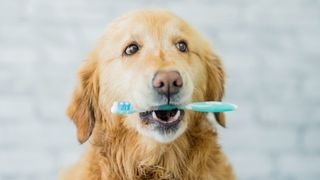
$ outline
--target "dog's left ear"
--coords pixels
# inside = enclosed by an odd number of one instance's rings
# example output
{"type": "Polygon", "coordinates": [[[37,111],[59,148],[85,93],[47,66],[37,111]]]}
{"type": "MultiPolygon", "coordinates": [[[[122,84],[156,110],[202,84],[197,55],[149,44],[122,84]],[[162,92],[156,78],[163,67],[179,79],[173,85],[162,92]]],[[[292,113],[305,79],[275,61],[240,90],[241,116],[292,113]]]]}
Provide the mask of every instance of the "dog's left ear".
{"type": "Polygon", "coordinates": [[[97,60],[92,57],[87,58],[84,63],[80,69],[78,73],[78,83],[73,93],[73,96],[67,110],[67,114],[73,121],[77,128],[77,136],[78,140],[81,144],[88,140],[93,131],[97,116],[98,106],[99,85],[98,84],[97,60]]]}
{"type": "MultiPolygon", "coordinates": [[[[209,46],[208,45],[205,51],[204,56],[204,60],[206,61],[207,65],[206,64],[207,70],[207,81],[206,100],[209,101],[221,101],[223,97],[224,93],[225,74],[223,66],[219,57],[214,54],[209,46]]],[[[220,112],[222,113],[214,113],[216,121],[222,126],[224,127],[226,126],[224,113],[220,112]]]]}

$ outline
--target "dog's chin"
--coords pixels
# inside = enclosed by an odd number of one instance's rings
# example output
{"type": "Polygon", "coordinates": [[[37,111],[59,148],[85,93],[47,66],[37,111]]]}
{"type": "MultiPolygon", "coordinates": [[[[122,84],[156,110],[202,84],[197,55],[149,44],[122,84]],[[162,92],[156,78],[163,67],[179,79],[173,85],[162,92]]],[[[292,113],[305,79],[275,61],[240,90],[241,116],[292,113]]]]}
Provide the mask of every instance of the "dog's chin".
{"type": "Polygon", "coordinates": [[[186,128],[186,123],[182,121],[185,113],[183,110],[173,109],[175,110],[168,110],[166,111],[162,110],[154,111],[150,111],[139,113],[140,118],[142,122],[141,122],[143,126],[139,129],[139,131],[142,135],[147,136],[159,142],[164,143],[168,143],[173,141],[183,133],[186,128]]]}

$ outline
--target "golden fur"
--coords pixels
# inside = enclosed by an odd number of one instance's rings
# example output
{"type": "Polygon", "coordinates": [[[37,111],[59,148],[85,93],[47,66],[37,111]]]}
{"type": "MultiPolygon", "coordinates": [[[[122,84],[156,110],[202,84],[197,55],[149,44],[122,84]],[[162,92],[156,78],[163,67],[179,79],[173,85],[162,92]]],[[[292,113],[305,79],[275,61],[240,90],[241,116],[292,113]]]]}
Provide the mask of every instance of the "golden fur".
{"type": "MultiPolygon", "coordinates": [[[[142,107],[149,103],[148,99],[149,89],[146,84],[150,79],[150,75],[159,70],[169,70],[173,69],[182,72],[190,98],[186,98],[184,102],[198,101],[221,100],[224,92],[224,72],[220,60],[212,51],[205,39],[184,21],[170,12],[159,10],[144,10],[129,13],[117,19],[109,25],[95,48],[89,55],[79,72],[79,83],[75,90],[70,104],[67,113],[76,125],[78,139],[81,144],[89,139],[86,152],[78,163],[62,173],[61,179],[68,180],[91,180],[108,179],[112,180],[159,179],[179,179],[186,180],[191,179],[230,180],[235,179],[231,166],[226,159],[217,141],[217,132],[208,120],[206,114],[187,111],[182,121],[187,126],[180,136],[174,137],[169,143],[162,143],[139,133],[139,129],[145,128],[136,114],[126,115],[115,115],[110,113],[110,108],[115,100],[128,100],[138,106],[142,107]],[[131,41],[137,41],[143,44],[143,49],[137,55],[126,57],[122,55],[123,50],[131,41]],[[174,42],[184,38],[188,43],[189,53],[183,54],[175,49],[174,42]]],[[[216,112],[215,117],[220,125],[225,126],[224,114],[216,112]]]]}

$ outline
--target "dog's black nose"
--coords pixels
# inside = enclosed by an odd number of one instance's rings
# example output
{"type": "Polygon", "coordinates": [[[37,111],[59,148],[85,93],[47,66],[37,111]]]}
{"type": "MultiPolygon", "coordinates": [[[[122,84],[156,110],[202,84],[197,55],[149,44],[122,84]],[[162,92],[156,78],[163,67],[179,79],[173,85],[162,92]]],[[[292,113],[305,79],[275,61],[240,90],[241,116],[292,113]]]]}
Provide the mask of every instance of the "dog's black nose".
{"type": "Polygon", "coordinates": [[[154,76],[152,84],[154,88],[159,94],[169,96],[178,93],[180,89],[183,85],[183,81],[180,75],[177,71],[159,71],[154,76]]]}

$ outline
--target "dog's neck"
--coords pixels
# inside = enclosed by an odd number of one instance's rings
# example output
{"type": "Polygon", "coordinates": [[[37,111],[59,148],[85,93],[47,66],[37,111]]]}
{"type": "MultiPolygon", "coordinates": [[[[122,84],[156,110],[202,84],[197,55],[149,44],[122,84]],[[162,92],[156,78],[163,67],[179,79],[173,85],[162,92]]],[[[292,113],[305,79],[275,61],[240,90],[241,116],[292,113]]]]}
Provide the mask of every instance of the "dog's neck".
{"type": "MultiPolygon", "coordinates": [[[[104,127],[100,129],[96,129],[92,139],[93,148],[95,148],[98,155],[104,159],[104,163],[109,170],[113,172],[115,176],[125,179],[133,177],[141,179],[175,179],[184,176],[185,172],[191,165],[197,166],[205,162],[194,161],[194,158],[206,160],[209,153],[204,153],[205,149],[210,153],[214,149],[219,149],[216,142],[216,134],[209,125],[202,122],[206,122],[201,115],[201,119],[197,123],[192,125],[192,131],[188,130],[174,141],[170,143],[166,144],[159,143],[146,137],[140,136],[137,131],[126,129],[120,121],[114,126],[107,125],[95,127],[104,127]],[[199,154],[201,152],[204,154],[199,154]]],[[[197,174],[200,172],[188,172],[191,173],[197,174]]]]}

